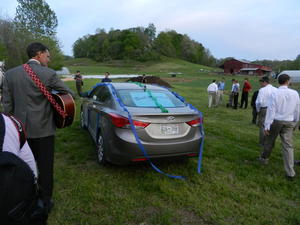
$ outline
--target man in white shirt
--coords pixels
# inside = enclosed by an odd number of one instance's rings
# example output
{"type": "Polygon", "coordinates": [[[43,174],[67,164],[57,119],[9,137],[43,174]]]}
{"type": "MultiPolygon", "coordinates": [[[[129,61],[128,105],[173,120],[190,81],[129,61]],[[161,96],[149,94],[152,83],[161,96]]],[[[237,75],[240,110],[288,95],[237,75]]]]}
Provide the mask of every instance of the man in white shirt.
{"type": "Polygon", "coordinates": [[[0,115],[3,119],[5,130],[3,141],[3,145],[2,148],[3,152],[10,152],[14,154],[20,158],[29,165],[35,176],[36,178],[37,176],[37,169],[35,160],[32,152],[27,142],[27,140],[24,144],[20,149],[20,138],[19,133],[16,128],[13,121],[7,116],[2,114],[0,114],[0,115]]]}
{"type": "Polygon", "coordinates": [[[209,85],[207,89],[208,95],[208,105],[209,109],[212,105],[215,106],[216,106],[216,101],[218,89],[218,85],[216,84],[216,80],[212,80],[214,81],[209,85]]]}
{"type": "Polygon", "coordinates": [[[237,109],[238,104],[238,100],[240,87],[238,80],[235,80],[234,78],[233,83],[232,89],[233,103],[233,109],[237,109]]]}
{"type": "Polygon", "coordinates": [[[258,114],[258,125],[260,129],[259,130],[259,144],[262,146],[264,146],[264,142],[265,138],[264,133],[264,125],[266,114],[266,113],[270,98],[273,92],[277,90],[278,89],[274,87],[270,84],[269,83],[269,79],[266,75],[259,80],[260,82],[261,87],[260,89],[255,103],[258,114]]]}
{"type": "Polygon", "coordinates": [[[264,132],[266,136],[263,151],[261,155],[261,159],[267,161],[271,153],[278,135],[279,134],[281,139],[284,164],[285,171],[289,180],[293,180],[295,176],[294,165],[293,133],[293,132],[296,127],[299,120],[300,110],[300,101],[298,92],[294,90],[287,88],[290,82],[290,78],[287,74],[283,74],[278,77],[278,82],[280,86],[276,91],[272,93],[271,97],[270,102],[267,109],[266,118],[264,124],[264,132]]]}

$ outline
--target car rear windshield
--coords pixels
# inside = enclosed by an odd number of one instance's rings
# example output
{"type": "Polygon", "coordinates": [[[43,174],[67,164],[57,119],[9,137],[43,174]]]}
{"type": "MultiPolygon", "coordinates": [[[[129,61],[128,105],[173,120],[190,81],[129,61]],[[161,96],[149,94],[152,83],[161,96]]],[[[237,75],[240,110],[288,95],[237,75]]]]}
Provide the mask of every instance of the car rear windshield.
{"type": "Polygon", "coordinates": [[[157,107],[155,100],[164,107],[173,108],[180,107],[184,107],[185,105],[183,102],[176,97],[170,92],[166,90],[149,90],[149,92],[142,90],[118,90],[118,95],[126,106],[133,107],[157,107]],[[153,96],[152,98],[149,93],[153,96]]]}

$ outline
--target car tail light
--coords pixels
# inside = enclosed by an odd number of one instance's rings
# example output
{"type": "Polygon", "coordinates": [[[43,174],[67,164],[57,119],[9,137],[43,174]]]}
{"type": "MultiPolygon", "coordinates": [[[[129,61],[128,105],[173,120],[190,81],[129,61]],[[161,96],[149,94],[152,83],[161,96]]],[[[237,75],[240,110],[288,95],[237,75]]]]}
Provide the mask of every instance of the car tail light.
{"type": "Polygon", "coordinates": [[[136,159],[132,159],[132,162],[137,162],[146,161],[148,159],[144,158],[134,158],[136,159]]]}
{"type": "MultiPolygon", "coordinates": [[[[128,118],[115,114],[109,113],[112,122],[116,127],[123,128],[130,128],[130,123],[128,118]]],[[[151,123],[147,123],[140,121],[133,120],[133,123],[136,128],[145,128],[151,123]]]]}
{"type": "Polygon", "coordinates": [[[196,119],[185,123],[187,123],[187,124],[193,127],[197,127],[198,126],[203,122],[201,117],[200,117],[196,119]]]}
{"type": "Polygon", "coordinates": [[[198,153],[190,153],[186,155],[189,157],[193,157],[198,156],[198,153]]]}

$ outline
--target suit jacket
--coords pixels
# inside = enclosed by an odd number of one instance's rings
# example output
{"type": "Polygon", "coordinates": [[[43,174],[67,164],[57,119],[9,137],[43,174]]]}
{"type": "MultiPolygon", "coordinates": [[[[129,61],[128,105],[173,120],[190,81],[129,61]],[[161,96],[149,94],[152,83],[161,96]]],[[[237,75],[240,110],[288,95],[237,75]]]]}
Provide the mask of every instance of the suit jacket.
{"type": "MultiPolygon", "coordinates": [[[[5,77],[3,87],[3,98],[2,100],[4,112],[12,114],[23,122],[25,126],[28,138],[40,138],[54,135],[56,127],[54,122],[53,111],[51,104],[25,71],[21,65],[7,71],[5,77]]],[[[66,93],[74,94],[58,77],[55,71],[46,67],[40,65],[38,62],[29,60],[28,63],[41,81],[47,88],[51,92],[52,89],[66,93]]]]}

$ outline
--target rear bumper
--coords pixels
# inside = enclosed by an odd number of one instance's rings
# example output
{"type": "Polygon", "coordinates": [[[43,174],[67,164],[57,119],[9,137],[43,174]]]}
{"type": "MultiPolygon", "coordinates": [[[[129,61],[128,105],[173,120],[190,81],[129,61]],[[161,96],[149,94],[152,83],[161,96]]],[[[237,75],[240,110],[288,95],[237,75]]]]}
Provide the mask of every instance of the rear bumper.
{"type": "MultiPolygon", "coordinates": [[[[202,138],[199,131],[194,133],[193,137],[188,140],[170,140],[163,142],[149,142],[141,141],[142,144],[149,158],[163,158],[183,156],[197,155],[199,152],[200,145],[202,138]]],[[[120,133],[116,132],[111,140],[109,140],[110,151],[107,154],[107,159],[114,164],[118,164],[122,165],[131,163],[139,159],[145,158],[144,154],[142,150],[137,143],[133,134],[124,136],[120,135],[120,133]]]]}

